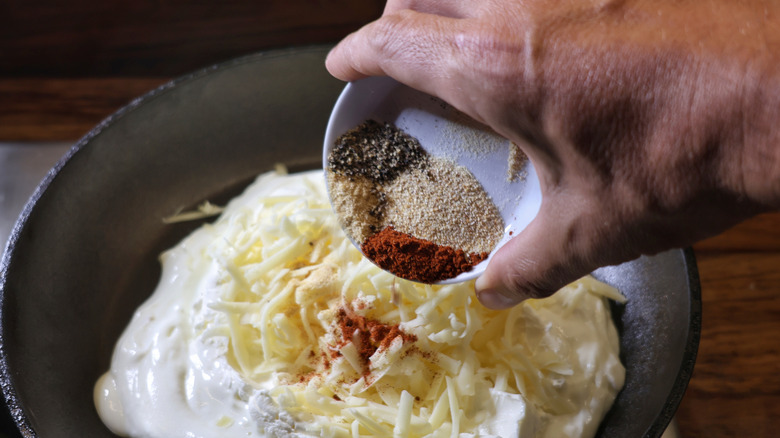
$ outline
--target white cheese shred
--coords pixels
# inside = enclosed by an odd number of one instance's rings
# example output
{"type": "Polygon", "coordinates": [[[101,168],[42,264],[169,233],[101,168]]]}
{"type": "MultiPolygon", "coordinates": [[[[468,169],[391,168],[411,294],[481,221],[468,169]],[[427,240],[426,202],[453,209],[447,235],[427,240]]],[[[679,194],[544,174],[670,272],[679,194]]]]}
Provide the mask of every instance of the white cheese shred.
{"type": "Polygon", "coordinates": [[[393,433],[394,438],[405,438],[409,436],[413,405],[414,398],[410,393],[405,390],[402,391],[398,405],[398,411],[395,425],[393,433]]]}

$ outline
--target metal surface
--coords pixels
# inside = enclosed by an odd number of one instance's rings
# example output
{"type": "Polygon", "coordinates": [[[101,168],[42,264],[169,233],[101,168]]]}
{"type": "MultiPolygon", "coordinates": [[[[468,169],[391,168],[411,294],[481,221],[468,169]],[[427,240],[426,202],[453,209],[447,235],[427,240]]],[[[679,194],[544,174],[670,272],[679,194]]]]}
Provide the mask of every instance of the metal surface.
{"type": "MultiPolygon", "coordinates": [[[[50,143],[0,143],[0,247],[5,248],[6,242],[21,211],[45,175],[65,153],[71,147],[71,143],[57,142],[50,143]]],[[[0,438],[15,438],[21,436],[4,402],[0,410],[0,438]]]]}
{"type": "MultiPolygon", "coordinates": [[[[112,436],[98,419],[92,404],[92,384],[108,366],[114,343],[137,306],[151,293],[160,274],[156,256],[190,232],[198,223],[166,226],[159,219],[207,199],[219,203],[235,194],[257,174],[282,161],[294,170],[320,164],[322,136],[329,111],[343,85],[328,76],[321,66],[328,47],[260,54],[196,73],[157,90],[111,117],[88,135],[50,172],[21,215],[22,220],[11,236],[8,252],[2,259],[0,323],[0,385],[24,436],[57,437],[112,436]]],[[[700,294],[695,264],[690,251],[674,251],[597,271],[597,276],[619,287],[629,298],[628,304],[613,309],[621,334],[621,355],[628,368],[626,387],[605,420],[599,436],[658,438],[669,423],[686,387],[695,359],[700,326],[700,294]]]]}
{"type": "Polygon", "coordinates": [[[44,176],[73,144],[62,142],[29,144],[23,143],[0,143],[0,241],[4,247],[8,237],[22,209],[44,176]]]}

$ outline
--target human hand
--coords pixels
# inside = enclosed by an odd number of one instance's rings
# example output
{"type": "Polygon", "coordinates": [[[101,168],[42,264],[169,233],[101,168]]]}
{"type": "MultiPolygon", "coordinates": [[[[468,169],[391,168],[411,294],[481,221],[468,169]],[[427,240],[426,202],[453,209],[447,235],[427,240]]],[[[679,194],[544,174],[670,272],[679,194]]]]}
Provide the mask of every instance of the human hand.
{"type": "Polygon", "coordinates": [[[542,183],[543,206],[532,223],[497,252],[476,285],[478,297],[489,308],[507,308],[529,297],[543,297],[596,268],[683,246],[715,234],[759,212],[780,206],[780,45],[780,6],[774,2],[589,1],[507,0],[389,0],[382,18],[344,39],[330,54],[325,65],[338,79],[353,80],[372,75],[386,75],[442,99],[521,146],[534,165],[542,183]]]}

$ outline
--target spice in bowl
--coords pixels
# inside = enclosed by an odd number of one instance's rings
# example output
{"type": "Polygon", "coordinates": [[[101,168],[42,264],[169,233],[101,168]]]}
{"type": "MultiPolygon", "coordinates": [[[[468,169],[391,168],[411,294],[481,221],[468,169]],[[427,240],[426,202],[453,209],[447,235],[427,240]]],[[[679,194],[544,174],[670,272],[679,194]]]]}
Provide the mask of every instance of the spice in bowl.
{"type": "Polygon", "coordinates": [[[477,180],[466,168],[444,158],[431,156],[422,148],[417,140],[391,124],[368,120],[339,137],[328,156],[326,174],[332,203],[341,225],[349,236],[374,263],[400,277],[424,283],[436,283],[468,271],[485,259],[503,235],[504,223],[498,209],[477,180]]]}

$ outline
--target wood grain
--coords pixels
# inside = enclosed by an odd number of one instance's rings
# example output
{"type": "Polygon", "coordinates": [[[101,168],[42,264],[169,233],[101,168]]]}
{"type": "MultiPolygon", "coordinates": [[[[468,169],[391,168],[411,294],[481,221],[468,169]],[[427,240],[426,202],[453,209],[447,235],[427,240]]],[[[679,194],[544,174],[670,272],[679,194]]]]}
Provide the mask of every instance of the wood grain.
{"type": "MultiPolygon", "coordinates": [[[[776,340],[780,329],[780,249],[769,252],[709,253],[705,251],[697,252],[698,265],[701,276],[703,304],[703,326],[699,352],[693,376],[677,415],[680,430],[684,437],[777,437],[780,421],[780,343],[776,340]]],[[[780,221],[775,221],[775,226],[780,226],[780,221]]]]}
{"type": "Polygon", "coordinates": [[[780,251],[780,213],[775,212],[760,215],[748,220],[717,236],[697,243],[694,247],[699,252],[749,251],[780,251]]]}
{"type": "Polygon", "coordinates": [[[22,0],[4,0],[0,6],[0,76],[11,77],[37,76],[42,77],[117,76],[177,76],[192,70],[238,56],[273,47],[335,42],[350,32],[380,15],[385,2],[380,0],[231,0],[209,1],[171,0],[96,1],[92,0],[41,0],[33,3],[22,0]]]}
{"type": "Polygon", "coordinates": [[[46,78],[42,79],[22,78],[0,79],[0,140],[5,141],[76,141],[102,120],[135,98],[166,82],[167,78],[78,78],[66,79],[46,78]]]}

